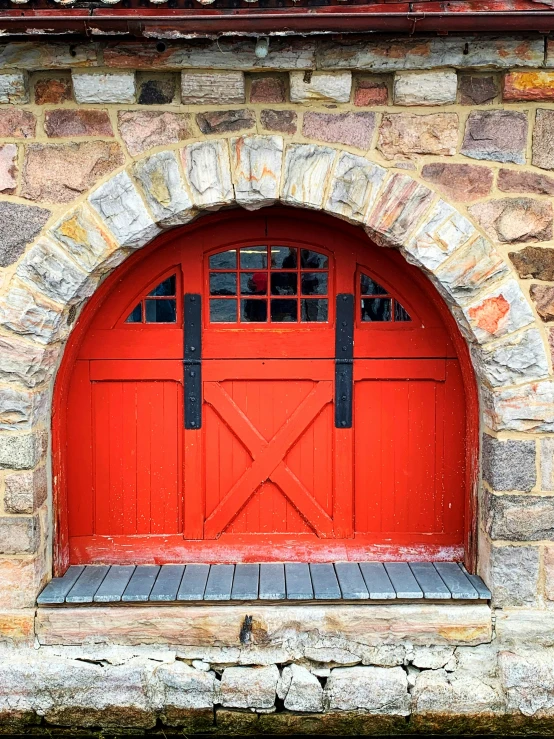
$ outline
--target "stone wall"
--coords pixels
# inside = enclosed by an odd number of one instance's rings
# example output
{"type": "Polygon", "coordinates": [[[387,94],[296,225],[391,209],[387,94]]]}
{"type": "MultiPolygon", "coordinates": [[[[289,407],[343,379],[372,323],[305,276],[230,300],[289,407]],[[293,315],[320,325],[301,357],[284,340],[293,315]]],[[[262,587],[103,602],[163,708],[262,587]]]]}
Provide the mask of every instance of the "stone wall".
{"type": "Polygon", "coordinates": [[[271,39],[268,57],[256,59],[253,40],[184,43],[7,43],[0,52],[0,640],[30,640],[34,634],[34,597],[51,572],[52,520],[49,429],[52,382],[67,337],[79,311],[105,275],[161,231],[225,206],[256,208],[276,202],[328,212],[362,226],[377,243],[396,248],[428,274],[447,301],[469,343],[480,387],[483,442],[479,510],[479,570],[493,591],[495,608],[548,611],[554,602],[554,383],[551,354],[554,338],[554,246],[552,196],[554,188],[554,44],[548,39],[533,36],[496,38],[449,37],[421,38],[271,39]]]}

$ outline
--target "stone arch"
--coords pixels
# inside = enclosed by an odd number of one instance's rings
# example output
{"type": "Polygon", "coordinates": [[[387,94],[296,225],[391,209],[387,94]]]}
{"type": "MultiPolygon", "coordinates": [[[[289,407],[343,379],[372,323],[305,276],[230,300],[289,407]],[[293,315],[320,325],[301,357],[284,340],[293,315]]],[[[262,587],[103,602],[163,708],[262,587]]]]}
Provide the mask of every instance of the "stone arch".
{"type": "MultiPolygon", "coordinates": [[[[48,427],[51,392],[32,392],[52,378],[76,312],[94,292],[100,281],[129,255],[168,228],[183,225],[204,214],[233,205],[252,210],[277,203],[323,211],[364,228],[370,238],[382,246],[400,249],[406,259],[426,272],[445,299],[469,345],[480,384],[485,424],[493,430],[554,431],[554,410],[548,407],[554,394],[546,348],[533,311],[502,254],[464,215],[410,175],[388,170],[360,156],[327,145],[284,143],[280,136],[251,135],[228,139],[213,139],[155,153],[138,160],[105,181],[40,236],[21,259],[11,280],[0,291],[0,324],[13,338],[0,337],[0,350],[5,354],[0,379],[11,383],[0,391],[4,401],[4,432],[48,427]]],[[[40,455],[36,440],[29,440],[29,454],[40,455]]]]}

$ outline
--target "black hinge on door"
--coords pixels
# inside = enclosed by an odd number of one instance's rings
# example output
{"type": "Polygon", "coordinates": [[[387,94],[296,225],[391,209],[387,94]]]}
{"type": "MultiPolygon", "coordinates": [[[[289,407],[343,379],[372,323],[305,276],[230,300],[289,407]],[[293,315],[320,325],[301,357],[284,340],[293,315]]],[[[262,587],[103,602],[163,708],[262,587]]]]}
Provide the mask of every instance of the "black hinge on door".
{"type": "Polygon", "coordinates": [[[354,295],[345,293],[336,295],[336,335],[335,358],[335,427],[340,428],[352,428],[353,380],[353,350],[354,328],[354,295]]]}
{"type": "Polygon", "coordinates": [[[202,425],[202,395],[201,366],[201,295],[187,293],[184,297],[184,423],[185,429],[199,429],[202,425]]]}

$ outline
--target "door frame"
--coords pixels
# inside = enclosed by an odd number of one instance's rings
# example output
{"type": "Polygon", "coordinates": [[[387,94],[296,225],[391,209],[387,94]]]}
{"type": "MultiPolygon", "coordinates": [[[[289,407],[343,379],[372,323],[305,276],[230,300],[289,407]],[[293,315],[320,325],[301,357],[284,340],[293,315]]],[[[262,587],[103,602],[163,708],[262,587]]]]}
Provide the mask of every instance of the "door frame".
{"type": "MultiPolygon", "coordinates": [[[[179,238],[188,238],[199,230],[216,223],[244,219],[245,215],[243,210],[230,210],[202,218],[187,226],[169,231],[153,240],[149,245],[134,253],[106,279],[89,300],[76,322],[68,340],[55,380],[52,410],[52,477],[53,499],[53,561],[54,575],[62,575],[70,564],[67,484],[65,467],[66,415],[69,383],[81,344],[96,313],[118,282],[124,280],[142,260],[148,258],[153,252],[179,238]]],[[[465,531],[463,551],[453,551],[452,547],[429,547],[373,546],[359,542],[343,554],[345,559],[373,558],[382,560],[415,559],[450,559],[463,557],[466,567],[473,572],[476,563],[477,525],[477,499],[480,451],[479,436],[479,405],[477,384],[468,347],[454,318],[434,287],[420,270],[412,267],[414,280],[442,317],[459,359],[466,395],[466,432],[465,531]]],[[[359,241],[370,241],[361,229],[331,216],[305,210],[274,206],[256,215],[280,215],[290,220],[296,219],[304,225],[310,222],[333,229],[359,241]]],[[[173,536],[163,536],[168,562],[174,561],[173,553],[177,556],[178,542],[173,536]]],[[[306,557],[323,561],[325,556],[312,551],[307,542],[306,557]]],[[[121,555],[107,547],[106,559],[115,563],[121,555]]],[[[207,555],[210,548],[207,542],[197,542],[207,555]]],[[[193,558],[196,547],[187,547],[187,553],[193,558]]],[[[287,547],[276,552],[282,559],[287,547]]],[[[158,556],[143,561],[161,561],[158,556]]],[[[396,251],[393,258],[403,259],[396,251]]],[[[297,555],[301,546],[294,549],[297,555]]]]}

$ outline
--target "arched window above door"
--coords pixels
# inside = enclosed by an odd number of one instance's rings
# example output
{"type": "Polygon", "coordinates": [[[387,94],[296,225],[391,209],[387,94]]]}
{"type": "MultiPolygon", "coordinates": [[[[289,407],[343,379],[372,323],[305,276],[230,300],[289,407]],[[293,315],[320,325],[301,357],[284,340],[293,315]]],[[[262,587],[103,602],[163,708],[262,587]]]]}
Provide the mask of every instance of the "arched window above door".
{"type": "Polygon", "coordinates": [[[377,322],[381,323],[400,322],[404,323],[413,321],[411,317],[400,301],[374,279],[364,272],[360,272],[360,320],[363,322],[377,322]]]}
{"type": "Polygon", "coordinates": [[[167,276],[162,280],[142,298],[128,314],[125,323],[130,324],[136,324],[175,323],[177,315],[177,277],[175,273],[167,276]]]}

